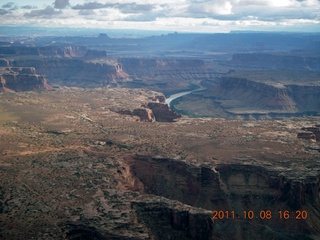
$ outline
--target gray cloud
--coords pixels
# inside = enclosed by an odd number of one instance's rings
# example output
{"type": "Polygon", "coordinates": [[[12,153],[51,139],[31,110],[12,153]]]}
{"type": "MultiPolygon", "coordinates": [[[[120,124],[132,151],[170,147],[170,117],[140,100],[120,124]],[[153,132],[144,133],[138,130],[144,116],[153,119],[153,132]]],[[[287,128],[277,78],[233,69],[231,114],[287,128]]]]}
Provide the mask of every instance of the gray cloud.
{"type": "Polygon", "coordinates": [[[81,15],[85,16],[94,15],[96,14],[94,10],[90,9],[83,9],[79,11],[78,14],[81,15]]]}
{"type": "Polygon", "coordinates": [[[54,4],[54,8],[61,9],[65,8],[70,5],[69,0],[55,0],[54,4]]]}
{"type": "Polygon", "coordinates": [[[3,8],[11,10],[14,10],[18,8],[14,3],[15,2],[9,2],[6,4],[2,5],[2,9],[3,8]]]}
{"type": "Polygon", "coordinates": [[[122,20],[127,21],[132,21],[143,22],[152,21],[156,20],[159,15],[157,14],[153,14],[149,13],[147,14],[140,14],[127,17],[124,19],[122,20]]]}
{"type": "Polygon", "coordinates": [[[6,4],[2,5],[2,8],[7,8],[11,9],[14,5],[14,2],[9,2],[6,4]]]}
{"type": "Polygon", "coordinates": [[[10,12],[4,9],[0,9],[0,15],[4,15],[9,13],[10,12]]]}
{"type": "Polygon", "coordinates": [[[21,9],[35,9],[38,7],[30,5],[24,5],[26,6],[21,6],[21,9]]]}
{"type": "Polygon", "coordinates": [[[105,6],[109,4],[104,4],[95,2],[89,2],[87,3],[86,3],[82,5],[78,4],[72,7],[72,9],[78,10],[91,9],[96,9],[107,8],[107,6],[105,6]]]}
{"type": "Polygon", "coordinates": [[[89,2],[82,5],[79,4],[72,7],[72,9],[79,10],[89,10],[107,8],[115,8],[120,10],[121,12],[126,13],[133,13],[148,12],[153,10],[154,8],[154,6],[150,4],[138,4],[134,2],[130,3],[119,3],[111,4],[107,3],[105,4],[94,2],[89,2]]]}
{"type": "Polygon", "coordinates": [[[119,9],[124,13],[133,13],[148,12],[153,10],[154,8],[154,6],[149,4],[137,4],[133,2],[134,3],[122,4],[116,4],[115,7],[119,9]]]}
{"type": "Polygon", "coordinates": [[[60,10],[56,10],[52,7],[49,6],[44,9],[38,10],[32,10],[31,12],[27,13],[24,14],[25,17],[34,18],[38,17],[45,18],[49,18],[58,15],[59,15],[63,12],[60,10]]]}

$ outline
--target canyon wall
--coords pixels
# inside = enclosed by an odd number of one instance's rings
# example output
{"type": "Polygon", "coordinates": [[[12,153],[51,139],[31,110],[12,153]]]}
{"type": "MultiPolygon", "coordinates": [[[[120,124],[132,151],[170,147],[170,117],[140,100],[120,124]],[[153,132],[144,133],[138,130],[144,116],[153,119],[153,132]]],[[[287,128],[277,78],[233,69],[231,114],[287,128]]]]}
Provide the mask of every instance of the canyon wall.
{"type": "Polygon", "coordinates": [[[60,85],[84,87],[119,86],[138,88],[146,88],[164,93],[168,93],[190,88],[191,85],[207,79],[213,77],[213,72],[206,69],[202,60],[172,60],[123,58],[115,59],[107,59],[99,61],[93,61],[81,59],[53,58],[50,59],[40,58],[38,59],[17,59],[10,62],[10,65],[16,67],[35,67],[38,73],[45,75],[50,84],[56,84],[60,85]]]}
{"type": "Polygon", "coordinates": [[[39,73],[46,76],[52,84],[59,84],[67,86],[90,87],[99,87],[107,85],[111,83],[117,84],[117,80],[121,81],[121,79],[128,77],[121,69],[117,64],[115,64],[88,62],[84,60],[76,59],[40,59],[38,60],[16,60],[11,63],[13,66],[22,67],[35,67],[39,73]]]}
{"type": "Polygon", "coordinates": [[[5,73],[0,76],[1,82],[1,92],[20,91],[31,91],[52,90],[53,88],[48,84],[46,79],[44,76],[37,74],[35,68],[31,67],[32,68],[6,68],[6,69],[5,73]]]}
{"type": "Polygon", "coordinates": [[[296,114],[313,113],[315,114],[320,111],[320,86],[306,86],[295,84],[266,83],[249,80],[244,78],[230,77],[222,77],[215,82],[203,81],[202,84],[208,89],[202,93],[196,93],[194,96],[211,99],[226,112],[232,115],[255,114],[269,114],[270,116],[275,115],[296,114]]]}
{"type": "Polygon", "coordinates": [[[126,184],[127,188],[137,191],[143,194],[151,194],[165,197],[164,202],[133,204],[138,211],[138,219],[147,223],[157,239],[170,239],[161,237],[165,228],[172,234],[184,234],[184,239],[200,239],[193,237],[203,233],[201,239],[304,239],[313,239],[312,236],[320,233],[318,228],[320,200],[319,194],[320,188],[320,175],[301,176],[293,175],[289,170],[269,168],[265,166],[234,164],[220,164],[215,166],[205,165],[193,165],[182,161],[154,158],[147,156],[137,156],[133,158],[125,158],[127,169],[123,179],[131,179],[126,184]],[[195,211],[186,211],[180,208],[173,209],[167,205],[165,199],[171,199],[187,205],[197,209],[205,209],[212,212],[214,217],[214,210],[223,212],[223,217],[216,217],[210,221],[208,214],[191,214],[195,211]],[[307,219],[302,219],[297,215],[301,210],[308,214],[307,219]],[[290,218],[284,219],[281,213],[287,210],[290,214],[290,218]],[[244,214],[251,210],[255,216],[251,218],[244,214]],[[266,211],[270,212],[268,219],[264,218],[266,211]],[[199,232],[191,234],[193,228],[199,232]],[[225,211],[229,211],[228,218],[225,211]],[[156,222],[161,222],[160,227],[156,222]],[[234,210],[234,216],[230,214],[234,210]],[[196,222],[202,222],[201,226],[196,222]]]}

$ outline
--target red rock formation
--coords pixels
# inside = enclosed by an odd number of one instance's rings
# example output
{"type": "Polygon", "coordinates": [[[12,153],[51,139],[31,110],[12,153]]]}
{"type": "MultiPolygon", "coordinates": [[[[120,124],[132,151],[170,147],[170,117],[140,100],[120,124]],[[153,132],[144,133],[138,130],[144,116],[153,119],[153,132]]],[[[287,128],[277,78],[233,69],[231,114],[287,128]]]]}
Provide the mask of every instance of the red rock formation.
{"type": "Polygon", "coordinates": [[[1,80],[2,90],[3,92],[16,91],[24,91],[45,90],[53,90],[53,88],[48,84],[46,79],[43,76],[36,74],[35,68],[8,68],[6,73],[1,76],[1,80]]]}
{"type": "Polygon", "coordinates": [[[147,106],[151,109],[155,117],[156,121],[161,122],[172,122],[176,119],[181,117],[181,115],[176,113],[170,109],[168,105],[166,104],[154,102],[150,102],[147,106]]]}
{"type": "MultiPolygon", "coordinates": [[[[305,127],[301,129],[308,132],[306,132],[305,131],[305,135],[307,135],[306,133],[309,133],[310,136],[310,138],[312,133],[313,135],[312,139],[317,141],[320,142],[320,127],[317,126],[313,127],[305,127]]],[[[299,138],[299,134],[298,133],[298,138],[299,138]]],[[[300,137],[300,138],[304,138],[302,137],[300,137]]]]}
{"type": "Polygon", "coordinates": [[[152,111],[152,110],[145,108],[137,108],[139,109],[135,109],[132,111],[132,115],[137,116],[140,118],[140,121],[151,122],[155,122],[156,120],[154,115],[152,111]]]}

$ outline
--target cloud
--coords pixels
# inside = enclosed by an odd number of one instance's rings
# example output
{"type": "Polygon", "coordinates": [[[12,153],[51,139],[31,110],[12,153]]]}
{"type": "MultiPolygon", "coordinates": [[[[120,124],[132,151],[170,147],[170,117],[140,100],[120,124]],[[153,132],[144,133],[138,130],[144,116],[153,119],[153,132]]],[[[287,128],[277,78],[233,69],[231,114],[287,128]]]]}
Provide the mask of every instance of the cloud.
{"type": "Polygon", "coordinates": [[[131,21],[144,22],[153,21],[157,19],[157,17],[160,17],[156,14],[135,14],[130,16],[129,16],[123,19],[125,21],[131,21]]]}
{"type": "Polygon", "coordinates": [[[224,15],[233,14],[233,6],[230,1],[219,0],[218,1],[212,2],[203,2],[190,5],[188,9],[189,14],[191,14],[200,17],[204,17],[218,15],[224,15]]]}
{"type": "Polygon", "coordinates": [[[96,2],[88,2],[88,3],[81,4],[83,5],[78,4],[72,7],[72,9],[79,10],[89,10],[107,8],[115,8],[120,10],[121,12],[126,13],[133,13],[148,12],[153,10],[154,9],[154,5],[148,4],[138,4],[134,2],[128,3],[108,3],[104,4],[96,2]]]}
{"type": "Polygon", "coordinates": [[[20,9],[35,9],[38,7],[30,5],[25,5],[20,7],[22,8],[20,9]]]}
{"type": "Polygon", "coordinates": [[[316,29],[320,30],[320,0],[174,0],[159,0],[155,1],[135,0],[47,0],[52,5],[45,8],[45,0],[22,1],[4,0],[0,4],[0,25],[13,24],[28,24],[52,26],[74,26],[79,27],[83,26],[102,27],[111,26],[115,28],[167,29],[180,31],[199,31],[203,30],[210,31],[225,31],[237,29],[258,29],[261,25],[261,30],[276,29],[284,30],[288,25],[292,30],[296,27],[312,26],[312,29],[316,29]],[[19,2],[19,10],[13,11],[17,6],[19,2]]]}
{"type": "Polygon", "coordinates": [[[106,8],[108,4],[104,4],[95,2],[89,2],[87,3],[86,3],[82,5],[78,4],[72,7],[72,9],[78,10],[91,9],[97,9],[106,8]]]}
{"type": "Polygon", "coordinates": [[[24,14],[25,17],[30,18],[36,18],[38,17],[43,18],[47,18],[54,17],[54,16],[62,14],[62,11],[60,10],[55,10],[53,7],[49,6],[44,9],[38,10],[32,10],[31,12],[27,13],[24,14]]]}
{"type": "Polygon", "coordinates": [[[133,13],[148,12],[153,10],[154,8],[154,6],[149,4],[137,4],[133,2],[132,3],[122,4],[117,4],[113,6],[117,8],[124,13],[133,13]]]}
{"type": "Polygon", "coordinates": [[[6,4],[2,5],[2,8],[7,8],[11,9],[14,5],[14,2],[9,2],[6,4]]]}
{"type": "Polygon", "coordinates": [[[69,0],[55,0],[54,4],[54,8],[61,9],[65,8],[70,5],[69,0]]]}
{"type": "Polygon", "coordinates": [[[78,14],[80,15],[87,16],[92,15],[96,15],[96,12],[94,10],[90,9],[81,9],[83,10],[79,10],[78,14]]]}
{"type": "Polygon", "coordinates": [[[15,2],[9,2],[6,4],[2,5],[2,8],[12,10],[16,10],[18,7],[13,3],[15,2]]]}
{"type": "Polygon", "coordinates": [[[10,12],[4,9],[0,9],[0,15],[4,15],[9,13],[10,12]]]}

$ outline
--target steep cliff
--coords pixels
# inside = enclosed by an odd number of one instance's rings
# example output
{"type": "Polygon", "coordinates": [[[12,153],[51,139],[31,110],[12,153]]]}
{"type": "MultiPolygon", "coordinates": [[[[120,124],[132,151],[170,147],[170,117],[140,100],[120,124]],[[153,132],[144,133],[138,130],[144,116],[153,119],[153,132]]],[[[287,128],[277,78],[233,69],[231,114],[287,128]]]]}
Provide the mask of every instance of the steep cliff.
{"type": "Polygon", "coordinates": [[[53,89],[47,82],[46,78],[43,76],[37,74],[35,68],[7,68],[5,73],[0,76],[1,78],[1,84],[2,90],[3,92],[16,91],[32,91],[47,90],[51,90],[53,89]]]}
{"type": "MultiPolygon", "coordinates": [[[[257,115],[272,117],[289,115],[290,116],[308,114],[313,115],[320,111],[320,86],[311,84],[306,86],[299,84],[284,84],[273,82],[266,83],[250,80],[245,78],[231,77],[222,77],[215,81],[203,81],[202,83],[207,89],[207,90],[184,97],[184,101],[188,101],[188,98],[195,100],[204,99],[210,100],[212,108],[218,109],[231,117],[234,116],[257,115]]],[[[214,114],[215,110],[212,110],[212,116],[216,116],[214,114]]],[[[186,102],[186,106],[190,102],[186,102]]]]}
{"type": "Polygon", "coordinates": [[[264,166],[245,164],[220,164],[216,166],[199,166],[170,159],[162,159],[145,156],[124,159],[128,169],[124,179],[128,179],[127,188],[146,194],[153,194],[178,201],[195,207],[213,211],[213,222],[207,220],[204,216],[196,215],[192,216],[187,212],[177,210],[173,211],[165,204],[160,203],[151,205],[146,204],[140,205],[141,211],[138,206],[139,221],[147,221],[149,226],[158,237],[157,239],[164,239],[158,236],[163,232],[155,229],[155,222],[151,220],[151,216],[156,216],[157,222],[161,221],[161,226],[167,226],[176,230],[176,234],[184,234],[186,239],[191,229],[196,229],[204,234],[200,239],[250,239],[254,238],[265,239],[312,239],[312,235],[316,235],[320,233],[317,227],[319,214],[320,200],[319,196],[320,186],[320,174],[298,176],[289,170],[269,168],[264,166]],[[202,227],[196,225],[197,221],[203,222],[202,227]],[[284,211],[290,215],[283,216],[284,211]],[[195,223],[189,220],[194,217],[195,223]],[[252,216],[246,215],[249,211],[252,216]],[[220,212],[216,216],[215,211],[220,212]],[[304,236],[300,235],[304,231],[304,236]],[[302,211],[304,215],[300,216],[302,211]]]}
{"type": "Polygon", "coordinates": [[[176,119],[180,118],[181,116],[181,115],[176,113],[170,109],[168,105],[164,103],[151,102],[146,106],[151,109],[155,117],[156,121],[161,122],[172,122],[176,119]]]}
{"type": "Polygon", "coordinates": [[[91,87],[99,87],[104,86],[110,84],[114,84],[116,85],[121,82],[122,79],[126,79],[128,76],[116,62],[96,62],[88,61],[77,59],[42,59],[36,60],[16,60],[12,62],[12,65],[18,67],[35,67],[40,74],[45,75],[49,79],[50,83],[64,85],[68,86],[91,87]]]}
{"type": "Polygon", "coordinates": [[[288,93],[288,89],[284,86],[271,85],[263,83],[252,81],[247,79],[235,78],[222,78],[215,84],[211,84],[206,85],[210,89],[206,92],[220,102],[222,106],[228,109],[235,109],[239,108],[248,109],[254,109],[257,111],[280,111],[293,112],[297,110],[296,104],[294,100],[290,97],[288,93]]]}

